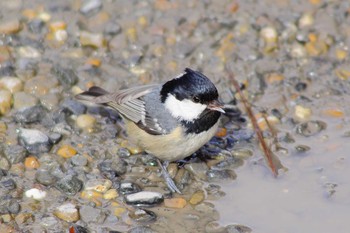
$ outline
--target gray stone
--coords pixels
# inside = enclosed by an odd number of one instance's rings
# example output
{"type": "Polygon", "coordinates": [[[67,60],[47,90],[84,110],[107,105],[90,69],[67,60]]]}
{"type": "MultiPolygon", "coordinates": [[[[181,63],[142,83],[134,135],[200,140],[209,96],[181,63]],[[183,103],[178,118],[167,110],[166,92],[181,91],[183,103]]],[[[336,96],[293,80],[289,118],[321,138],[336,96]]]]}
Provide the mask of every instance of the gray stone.
{"type": "Polygon", "coordinates": [[[46,110],[41,106],[39,105],[35,105],[37,106],[34,106],[22,109],[18,111],[14,114],[14,119],[16,122],[23,123],[32,123],[39,122],[44,118],[46,114],[46,110]]]}
{"type": "Polygon", "coordinates": [[[27,154],[27,153],[26,149],[22,146],[18,145],[10,145],[5,147],[4,153],[11,164],[15,164],[18,163],[23,162],[27,154]]]}
{"type": "Polygon", "coordinates": [[[232,170],[224,169],[226,170],[210,170],[206,172],[208,180],[208,181],[212,182],[213,181],[232,180],[236,179],[237,176],[235,172],[232,170]]]}
{"type": "Polygon", "coordinates": [[[147,206],[147,207],[156,205],[161,203],[164,199],[162,194],[157,192],[145,191],[135,193],[126,195],[125,198],[125,202],[128,204],[136,206],[147,206]]]}
{"type": "Polygon", "coordinates": [[[59,180],[55,185],[56,188],[64,194],[68,195],[69,196],[73,196],[82,189],[83,184],[84,183],[75,176],[69,175],[68,175],[62,179],[59,180]]]}
{"type": "Polygon", "coordinates": [[[103,223],[106,218],[106,214],[100,209],[95,208],[90,206],[85,205],[81,207],[79,213],[80,211],[80,216],[83,221],[88,224],[91,223],[103,223]]]}
{"type": "Polygon", "coordinates": [[[49,152],[52,146],[52,144],[48,136],[44,133],[38,130],[34,129],[28,129],[20,128],[19,131],[18,137],[20,144],[24,146],[27,150],[30,153],[34,154],[38,154],[46,152],[49,152]]]}

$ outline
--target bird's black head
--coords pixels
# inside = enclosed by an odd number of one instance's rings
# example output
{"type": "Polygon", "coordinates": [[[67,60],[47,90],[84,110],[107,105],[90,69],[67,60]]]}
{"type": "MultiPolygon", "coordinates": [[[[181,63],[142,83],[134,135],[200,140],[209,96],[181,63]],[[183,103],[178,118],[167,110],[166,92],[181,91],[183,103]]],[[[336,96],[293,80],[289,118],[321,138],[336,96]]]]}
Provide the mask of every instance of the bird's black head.
{"type": "Polygon", "coordinates": [[[199,72],[186,68],[184,73],[178,77],[173,79],[169,81],[164,84],[161,90],[161,101],[164,103],[166,99],[169,94],[173,95],[177,99],[181,101],[185,99],[191,100],[196,103],[207,104],[218,99],[218,93],[216,88],[214,85],[206,76],[199,72]]]}

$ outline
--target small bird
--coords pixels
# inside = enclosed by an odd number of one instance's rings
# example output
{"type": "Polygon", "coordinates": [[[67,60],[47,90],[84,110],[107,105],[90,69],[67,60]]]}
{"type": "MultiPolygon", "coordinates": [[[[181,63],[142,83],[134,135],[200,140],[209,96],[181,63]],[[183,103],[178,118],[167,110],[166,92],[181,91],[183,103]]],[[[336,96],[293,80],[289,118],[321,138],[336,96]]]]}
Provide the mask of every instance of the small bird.
{"type": "Polygon", "coordinates": [[[218,127],[221,114],[225,112],[222,105],[218,100],[218,92],[214,84],[203,74],[186,67],[183,73],[171,80],[163,84],[147,85],[129,88],[110,93],[103,89],[95,86],[84,92],[76,96],[77,99],[90,102],[96,104],[100,104],[108,106],[119,112],[125,122],[128,136],[132,141],[142,148],[148,153],[153,155],[158,158],[157,160],[167,184],[171,191],[181,193],[168,173],[166,169],[169,162],[182,159],[194,153],[212,138],[215,134],[218,127]],[[163,165],[159,160],[165,161],[163,165]]]}

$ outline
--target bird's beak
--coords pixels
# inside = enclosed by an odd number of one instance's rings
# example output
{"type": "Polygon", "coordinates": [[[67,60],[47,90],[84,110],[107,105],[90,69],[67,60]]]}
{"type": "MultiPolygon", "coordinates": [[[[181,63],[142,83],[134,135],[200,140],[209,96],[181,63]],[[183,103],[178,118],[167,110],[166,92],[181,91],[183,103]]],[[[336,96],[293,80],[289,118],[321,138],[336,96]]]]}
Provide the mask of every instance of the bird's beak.
{"type": "Polygon", "coordinates": [[[217,111],[222,113],[225,114],[225,112],[223,108],[224,106],[223,104],[216,100],[215,100],[211,102],[210,102],[207,107],[209,109],[213,111],[217,111]]]}

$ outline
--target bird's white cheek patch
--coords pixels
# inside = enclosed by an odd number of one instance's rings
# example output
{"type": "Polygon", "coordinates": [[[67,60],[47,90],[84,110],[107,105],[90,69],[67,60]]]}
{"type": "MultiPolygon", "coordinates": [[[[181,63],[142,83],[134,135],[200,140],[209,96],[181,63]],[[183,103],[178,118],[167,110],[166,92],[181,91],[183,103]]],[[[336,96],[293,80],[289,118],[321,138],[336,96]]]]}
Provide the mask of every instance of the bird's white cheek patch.
{"type": "Polygon", "coordinates": [[[181,101],[177,99],[172,95],[169,95],[166,101],[165,102],[165,107],[169,110],[173,117],[180,118],[181,120],[192,121],[199,117],[200,114],[205,110],[207,106],[199,103],[195,103],[190,100],[185,99],[181,101]]]}

